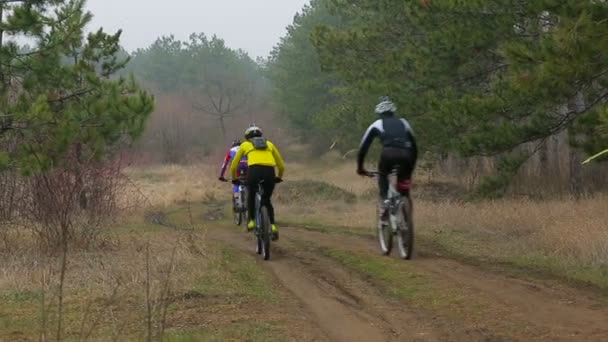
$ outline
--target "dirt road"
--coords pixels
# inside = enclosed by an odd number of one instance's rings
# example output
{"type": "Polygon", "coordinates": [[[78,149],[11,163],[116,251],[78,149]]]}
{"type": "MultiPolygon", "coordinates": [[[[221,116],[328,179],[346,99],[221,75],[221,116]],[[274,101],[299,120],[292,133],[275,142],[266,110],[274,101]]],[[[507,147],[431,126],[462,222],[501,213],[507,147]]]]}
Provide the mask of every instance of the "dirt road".
{"type": "MultiPolygon", "coordinates": [[[[439,257],[420,257],[411,262],[379,257],[374,243],[369,239],[343,235],[332,235],[285,226],[280,241],[272,246],[272,260],[263,263],[272,273],[286,293],[297,299],[298,307],[292,309],[290,314],[302,316],[314,333],[300,336],[293,336],[293,340],[345,341],[608,341],[608,309],[600,300],[587,293],[561,285],[547,284],[512,278],[439,257]],[[334,249],[387,262],[394,267],[406,269],[414,276],[429,282],[408,299],[388,295],[395,286],[386,282],[382,284],[372,277],[320,252],[334,249]]],[[[238,231],[214,230],[211,237],[228,242],[249,253],[254,254],[251,236],[238,231]]]]}

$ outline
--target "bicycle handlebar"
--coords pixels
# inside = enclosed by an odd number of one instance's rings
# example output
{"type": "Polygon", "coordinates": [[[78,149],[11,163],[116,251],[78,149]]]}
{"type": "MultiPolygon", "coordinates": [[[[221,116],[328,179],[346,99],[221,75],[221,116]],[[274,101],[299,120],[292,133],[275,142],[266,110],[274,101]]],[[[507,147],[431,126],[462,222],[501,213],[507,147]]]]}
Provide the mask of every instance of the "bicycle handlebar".
{"type": "MultiPolygon", "coordinates": [[[[377,171],[366,171],[365,174],[361,175],[363,176],[371,178],[377,177],[381,175],[381,173],[377,171]]],[[[395,171],[393,171],[388,174],[390,175],[394,175],[398,172],[395,171]]]]}
{"type": "MultiPolygon", "coordinates": [[[[232,183],[236,185],[245,185],[247,184],[247,180],[245,179],[236,179],[238,180],[233,180],[232,183]]],[[[284,181],[282,180],[284,179],[276,177],[275,180],[275,184],[278,184],[284,181]]],[[[258,183],[263,183],[263,180],[262,180],[258,183]]]]}
{"type": "Polygon", "coordinates": [[[365,174],[361,175],[367,177],[372,178],[376,177],[380,175],[380,173],[376,171],[366,171],[365,174]]]}

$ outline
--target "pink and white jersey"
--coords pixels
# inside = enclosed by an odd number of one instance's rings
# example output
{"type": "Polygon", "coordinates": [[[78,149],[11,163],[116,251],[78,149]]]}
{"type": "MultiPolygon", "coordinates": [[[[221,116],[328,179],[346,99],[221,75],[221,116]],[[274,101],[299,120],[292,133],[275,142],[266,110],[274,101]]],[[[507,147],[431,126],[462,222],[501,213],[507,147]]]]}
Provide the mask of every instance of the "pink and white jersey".
{"type": "MultiPolygon", "coordinates": [[[[230,148],[227,152],[223,163],[221,167],[220,177],[223,177],[228,166],[231,162],[237,153],[240,147],[241,146],[237,146],[230,148]]],[[[247,157],[243,156],[240,161],[238,169],[242,171],[246,172],[248,168],[247,161],[247,157]]]]}

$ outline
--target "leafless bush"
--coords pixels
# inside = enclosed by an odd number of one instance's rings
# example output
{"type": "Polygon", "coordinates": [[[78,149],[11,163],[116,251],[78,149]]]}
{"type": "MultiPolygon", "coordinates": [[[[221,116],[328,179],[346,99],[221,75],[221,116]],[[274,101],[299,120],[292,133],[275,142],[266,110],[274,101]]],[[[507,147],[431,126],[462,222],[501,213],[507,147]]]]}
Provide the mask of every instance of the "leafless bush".
{"type": "Polygon", "coordinates": [[[156,338],[162,341],[165,332],[166,326],[167,311],[170,304],[171,286],[172,274],[175,268],[176,247],[172,250],[170,261],[166,269],[162,271],[163,275],[163,279],[157,280],[160,287],[155,295],[151,277],[152,273],[151,268],[150,243],[149,242],[146,246],[145,258],[146,274],[145,288],[146,298],[146,340],[151,341],[156,338]]]}
{"type": "Polygon", "coordinates": [[[89,248],[99,237],[104,228],[109,226],[122,210],[137,203],[131,202],[138,197],[129,196],[130,203],[126,199],[125,193],[134,187],[122,172],[124,164],[120,157],[109,160],[81,160],[76,152],[69,155],[65,163],[50,170],[36,173],[30,176],[23,176],[15,171],[5,171],[0,174],[0,237],[5,236],[10,228],[19,227],[27,229],[33,232],[40,247],[48,251],[57,251],[65,241],[77,247],[89,248]]]}
{"type": "Polygon", "coordinates": [[[16,200],[18,189],[18,185],[17,178],[14,171],[6,171],[1,173],[0,174],[0,223],[6,223],[11,221],[14,217],[15,212],[16,208],[16,200]]]}

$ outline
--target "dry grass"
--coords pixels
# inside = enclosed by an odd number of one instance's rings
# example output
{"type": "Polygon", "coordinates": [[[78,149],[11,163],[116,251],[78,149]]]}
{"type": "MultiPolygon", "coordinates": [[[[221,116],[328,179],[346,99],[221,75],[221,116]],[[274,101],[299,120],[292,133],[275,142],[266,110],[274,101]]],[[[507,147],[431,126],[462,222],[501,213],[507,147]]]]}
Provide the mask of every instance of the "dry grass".
{"type": "MultiPolygon", "coordinates": [[[[561,258],[576,259],[588,264],[608,265],[608,213],[606,196],[579,201],[561,200],[535,201],[514,199],[469,203],[448,200],[442,201],[428,201],[416,198],[415,212],[420,234],[441,240],[454,239],[453,244],[467,238],[476,244],[475,250],[495,255],[515,255],[524,251],[536,251],[561,258]]],[[[169,166],[131,172],[155,205],[169,205],[183,199],[185,194],[195,199],[203,199],[210,196],[217,198],[229,198],[229,186],[215,181],[217,170],[208,166],[194,166],[188,167],[169,166]]],[[[375,203],[371,200],[360,200],[355,203],[346,203],[342,201],[322,201],[316,196],[312,200],[303,196],[288,204],[276,201],[278,219],[329,226],[354,227],[372,232],[375,225],[375,203]]],[[[376,181],[356,176],[352,163],[345,163],[333,155],[322,163],[306,164],[289,164],[286,173],[286,180],[311,180],[325,182],[343,189],[360,197],[376,191],[376,181]]],[[[426,184],[427,178],[418,174],[415,181],[422,189],[426,184]]],[[[282,184],[276,189],[280,196],[282,184]]]]}
{"type": "MultiPolygon", "coordinates": [[[[428,177],[418,174],[415,178],[415,216],[418,236],[456,257],[479,260],[492,260],[550,272],[568,278],[608,286],[608,224],[607,197],[597,197],[580,201],[562,200],[533,201],[522,199],[511,199],[470,203],[452,199],[451,195],[457,187],[446,192],[436,188],[437,183],[428,184],[428,177]]],[[[279,223],[322,226],[328,231],[337,228],[359,234],[370,235],[374,233],[376,210],[372,194],[377,191],[375,180],[358,177],[351,162],[345,162],[336,156],[325,156],[321,163],[288,164],[285,180],[299,180],[293,185],[305,186],[307,180],[324,183],[344,189],[360,198],[354,203],[338,200],[323,200],[323,194],[299,196],[296,200],[282,201],[281,188],[288,189],[287,183],[278,186],[275,201],[279,223]]],[[[173,166],[133,172],[156,205],[168,205],[177,202],[187,194],[193,198],[203,199],[207,197],[228,198],[230,189],[215,180],[216,170],[207,166],[180,167],[173,166]]],[[[449,180],[444,177],[441,183],[449,185],[449,180]]],[[[295,192],[290,188],[290,195],[295,192]]]]}
{"type": "Polygon", "coordinates": [[[536,202],[523,200],[509,200],[471,204],[429,203],[421,203],[417,204],[416,219],[424,228],[439,231],[463,231],[492,239],[507,245],[511,243],[516,251],[527,250],[540,250],[558,256],[578,259],[587,263],[608,265],[608,214],[607,206],[608,198],[600,197],[577,202],[568,200],[536,202]]]}
{"type": "MultiPolygon", "coordinates": [[[[469,203],[455,200],[432,201],[416,198],[417,192],[428,191],[427,178],[419,176],[415,179],[419,190],[413,192],[415,200],[415,215],[419,236],[433,242],[450,251],[463,256],[512,262],[522,266],[536,266],[560,273],[573,273],[588,268],[594,269],[593,274],[600,274],[601,280],[593,280],[594,275],[576,275],[576,277],[608,285],[608,274],[604,271],[608,264],[608,198],[604,196],[579,201],[567,200],[536,201],[515,199],[469,203]]],[[[374,232],[376,210],[374,201],[364,196],[356,204],[350,204],[334,201],[307,201],[304,197],[295,205],[278,204],[279,218],[284,218],[291,222],[299,222],[328,227],[337,226],[369,235],[374,232]]],[[[350,191],[359,196],[375,192],[376,186],[374,181],[360,178],[354,174],[351,164],[336,166],[329,170],[298,165],[292,168],[296,174],[294,178],[324,181],[350,191]]]]}
{"type": "Polygon", "coordinates": [[[171,165],[151,167],[146,167],[145,169],[131,168],[126,173],[145,196],[149,205],[156,207],[167,207],[186,200],[214,199],[219,198],[229,198],[229,190],[231,185],[219,182],[217,178],[219,174],[219,167],[217,164],[210,163],[189,166],[171,165]]]}
{"type": "Polygon", "coordinates": [[[320,180],[336,186],[348,191],[356,195],[361,195],[367,192],[373,184],[372,180],[362,178],[355,173],[355,166],[350,163],[346,163],[340,158],[336,158],[324,157],[326,158],[322,164],[289,164],[286,173],[286,179],[291,180],[303,180],[305,179],[320,180]]]}
{"type": "MultiPolygon", "coordinates": [[[[268,306],[273,313],[269,281],[256,263],[226,246],[207,243],[202,226],[193,230],[159,227],[144,221],[141,213],[133,213],[96,251],[73,251],[70,256],[66,282],[65,332],[67,337],[78,337],[86,314],[86,329],[98,319],[97,335],[114,333],[134,339],[145,338],[146,304],[146,248],[149,243],[151,254],[151,291],[153,300],[158,300],[172,265],[170,284],[171,301],[167,314],[167,334],[177,339],[202,337],[213,340],[208,331],[217,331],[219,340],[260,334],[260,341],[275,333],[275,326],[259,327],[244,322],[253,322],[251,307],[268,306]],[[244,323],[239,329],[228,329],[234,321],[244,323]]],[[[608,213],[606,196],[577,202],[561,200],[539,202],[522,200],[508,200],[473,203],[416,199],[415,212],[419,238],[452,253],[479,261],[496,260],[552,272],[558,275],[608,288],[608,213]]],[[[335,159],[318,164],[289,164],[285,179],[300,181],[278,185],[277,200],[281,199],[280,188],[291,186],[290,195],[300,186],[306,187],[306,180],[316,181],[315,196],[303,195],[295,200],[276,203],[279,222],[310,223],[342,231],[346,229],[353,233],[372,235],[377,210],[370,194],[376,191],[376,181],[355,176],[352,164],[338,163],[335,159]],[[360,199],[354,202],[334,198],[331,186],[342,188],[360,199]],[[324,183],[330,184],[325,192],[324,183]]],[[[44,288],[47,303],[56,301],[55,294],[58,259],[46,257],[38,253],[31,237],[16,230],[2,233],[0,244],[11,247],[0,252],[0,340],[38,337],[44,288]]],[[[128,174],[154,208],[182,208],[168,217],[178,221],[178,226],[188,226],[192,216],[185,203],[216,202],[230,199],[230,185],[216,181],[217,165],[211,163],[197,166],[167,166],[128,170],[128,174]]],[[[48,326],[52,328],[56,318],[50,305],[48,326]]],[[[259,321],[263,324],[277,320],[269,316],[259,321]]],[[[425,177],[420,177],[419,185],[425,187],[425,177]]]]}
{"type": "MultiPolygon", "coordinates": [[[[174,229],[151,225],[138,214],[120,226],[115,232],[115,238],[106,240],[105,245],[94,251],[71,251],[65,285],[66,307],[63,319],[67,338],[82,338],[81,332],[93,329],[93,336],[110,336],[141,340],[147,335],[146,320],[147,311],[146,288],[148,274],[146,270],[146,249],[150,249],[150,288],[152,309],[155,313],[153,325],[157,332],[161,321],[163,301],[167,303],[166,325],[168,334],[202,334],[213,339],[214,331],[226,335],[225,328],[234,322],[247,324],[240,330],[257,329],[257,323],[247,325],[252,318],[253,310],[244,309],[249,306],[264,307],[274,300],[270,281],[254,260],[223,244],[207,243],[205,229],[201,227],[190,229],[174,229]],[[168,296],[161,296],[169,284],[168,296]]],[[[45,295],[48,315],[47,329],[51,335],[57,322],[55,289],[58,285],[59,258],[39,255],[32,239],[25,235],[9,237],[21,247],[0,255],[0,340],[12,340],[17,338],[36,339],[41,331],[41,304],[45,295]]],[[[178,212],[173,217],[188,221],[188,212],[178,212]]],[[[188,227],[188,222],[176,222],[177,226],[188,227]]]]}
{"type": "MultiPolygon", "coordinates": [[[[152,254],[151,263],[151,292],[157,295],[166,279],[165,275],[170,268],[172,251],[176,250],[174,264],[179,265],[171,276],[180,282],[172,282],[172,290],[176,293],[185,293],[201,277],[208,263],[213,261],[214,254],[200,255],[194,251],[207,251],[202,240],[197,237],[188,240],[184,234],[156,232],[152,234],[140,231],[126,232],[104,249],[93,252],[74,251],[70,256],[65,283],[65,291],[67,299],[65,319],[67,323],[68,334],[74,335],[79,319],[86,311],[90,304],[95,316],[103,312],[102,325],[109,330],[119,329],[114,324],[124,325],[123,333],[127,335],[137,333],[143,326],[145,299],[146,270],[145,263],[146,259],[145,252],[148,243],[152,254]],[[115,290],[117,294],[115,301],[107,303],[115,290]]],[[[39,326],[37,318],[44,287],[50,300],[51,330],[56,317],[52,317],[54,304],[53,291],[57,286],[58,258],[37,255],[26,247],[17,252],[2,256],[3,261],[0,265],[0,294],[17,294],[2,307],[3,326],[10,327],[5,333],[23,333],[27,335],[28,329],[39,326]],[[31,298],[23,296],[27,293],[31,298]]]]}

